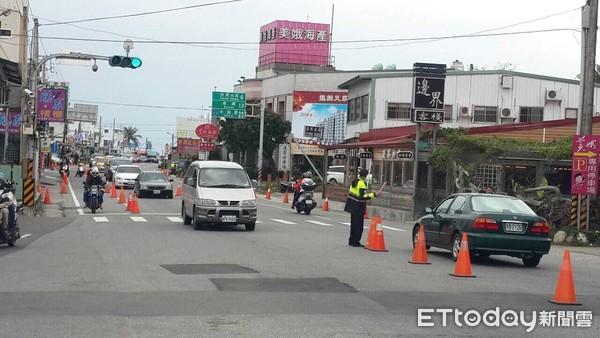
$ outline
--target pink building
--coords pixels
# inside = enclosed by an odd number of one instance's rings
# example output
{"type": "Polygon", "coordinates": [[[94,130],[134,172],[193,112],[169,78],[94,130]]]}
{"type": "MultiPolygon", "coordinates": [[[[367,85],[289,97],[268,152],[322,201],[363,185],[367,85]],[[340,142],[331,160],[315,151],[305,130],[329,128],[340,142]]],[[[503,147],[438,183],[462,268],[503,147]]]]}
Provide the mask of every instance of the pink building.
{"type": "Polygon", "coordinates": [[[323,66],[330,65],[330,25],[326,24],[278,20],[261,27],[260,32],[259,66],[275,63],[284,63],[323,66]]]}

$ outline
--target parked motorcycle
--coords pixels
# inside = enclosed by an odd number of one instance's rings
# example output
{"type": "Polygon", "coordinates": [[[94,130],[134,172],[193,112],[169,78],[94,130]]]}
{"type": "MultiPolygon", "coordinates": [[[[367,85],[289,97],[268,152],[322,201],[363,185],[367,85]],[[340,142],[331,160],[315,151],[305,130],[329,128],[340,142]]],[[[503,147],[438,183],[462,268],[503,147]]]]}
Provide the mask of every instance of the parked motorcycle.
{"type": "Polygon", "coordinates": [[[300,213],[304,212],[306,215],[310,215],[311,211],[318,205],[314,199],[314,195],[313,193],[316,188],[316,183],[312,179],[308,178],[304,178],[302,182],[300,191],[300,195],[297,202],[295,206],[296,212],[300,213]]]}
{"type": "Polygon", "coordinates": [[[9,230],[5,232],[2,226],[0,226],[0,244],[8,244],[8,246],[13,246],[17,239],[21,238],[20,234],[20,230],[18,224],[18,216],[19,210],[14,193],[16,187],[14,182],[8,180],[3,185],[0,190],[0,208],[7,208],[11,207],[15,209],[14,221],[14,225],[12,229],[10,229],[10,223],[9,226],[9,230]]]}
{"type": "Polygon", "coordinates": [[[84,173],[85,173],[85,169],[84,164],[81,164],[81,162],[78,166],[76,174],[77,177],[83,177],[84,173]]]}
{"type": "Polygon", "coordinates": [[[85,188],[84,188],[86,192],[88,192],[89,199],[88,201],[88,205],[92,212],[92,214],[95,214],[100,205],[100,194],[104,192],[103,191],[100,186],[96,185],[94,185],[88,186],[84,181],[85,188]]]}

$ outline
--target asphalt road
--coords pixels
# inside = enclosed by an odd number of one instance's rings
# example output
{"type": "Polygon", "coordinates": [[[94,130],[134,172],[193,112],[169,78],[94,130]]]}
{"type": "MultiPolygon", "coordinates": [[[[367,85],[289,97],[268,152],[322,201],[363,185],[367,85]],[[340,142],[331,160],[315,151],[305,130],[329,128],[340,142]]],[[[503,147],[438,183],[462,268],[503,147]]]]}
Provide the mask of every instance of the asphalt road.
{"type": "MultiPolygon", "coordinates": [[[[493,309],[523,311],[529,321],[534,311],[561,311],[592,311],[593,315],[600,316],[600,257],[596,251],[575,250],[571,254],[577,297],[582,306],[559,306],[548,303],[554,293],[563,257],[563,247],[554,247],[537,268],[525,268],[520,260],[507,257],[473,260],[473,272],[478,278],[455,278],[447,275],[455,269],[449,253],[434,249],[429,252],[430,265],[411,265],[410,223],[383,222],[387,252],[375,252],[348,246],[349,215],[344,212],[315,210],[310,216],[296,213],[278,199],[269,200],[259,195],[259,221],[254,232],[245,232],[243,225],[226,227],[210,226],[198,231],[181,223],[181,199],[139,199],[141,215],[132,215],[114,199],[105,199],[105,208],[94,215],[76,205],[82,205],[82,179],[71,177],[72,194],[62,195],[66,218],[34,220],[21,219],[21,227],[32,235],[17,242],[16,248],[0,247],[0,336],[13,337],[33,336],[144,337],[179,336],[295,337],[498,336],[600,336],[598,319],[593,317],[592,328],[544,328],[539,321],[532,333],[526,333],[527,326],[489,328],[482,324],[474,327],[455,325],[452,315],[448,317],[447,327],[443,327],[440,314],[433,314],[434,327],[418,327],[417,309],[451,309],[484,311],[493,309]]],[[[145,169],[153,170],[156,165],[144,164],[145,169]]]]}

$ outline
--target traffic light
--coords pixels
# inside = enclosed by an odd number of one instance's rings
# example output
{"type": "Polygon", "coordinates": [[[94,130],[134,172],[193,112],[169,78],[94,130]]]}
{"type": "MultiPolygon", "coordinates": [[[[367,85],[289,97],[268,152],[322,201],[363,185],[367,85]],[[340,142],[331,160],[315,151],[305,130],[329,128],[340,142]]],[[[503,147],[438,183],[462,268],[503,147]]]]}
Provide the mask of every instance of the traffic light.
{"type": "Polygon", "coordinates": [[[136,57],[122,56],[115,55],[110,57],[109,58],[109,65],[113,67],[131,68],[134,69],[141,67],[142,63],[141,59],[136,57]]]}

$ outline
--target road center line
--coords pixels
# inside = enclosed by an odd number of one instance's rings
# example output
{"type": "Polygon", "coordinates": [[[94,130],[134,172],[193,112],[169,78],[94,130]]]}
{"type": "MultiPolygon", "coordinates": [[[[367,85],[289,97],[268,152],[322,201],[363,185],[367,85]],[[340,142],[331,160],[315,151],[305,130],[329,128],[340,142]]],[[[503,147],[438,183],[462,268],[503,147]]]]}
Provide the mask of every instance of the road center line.
{"type": "Polygon", "coordinates": [[[298,223],[291,222],[286,220],[278,219],[270,219],[273,221],[289,225],[294,225],[298,223]]]}
{"type": "Polygon", "coordinates": [[[326,223],[318,221],[311,220],[307,220],[307,222],[319,225],[328,226],[334,227],[332,226],[334,225],[326,223]]]}
{"type": "Polygon", "coordinates": [[[387,226],[382,226],[382,228],[383,228],[395,231],[401,231],[399,232],[407,231],[403,229],[399,229],[387,226]]]}
{"type": "Polygon", "coordinates": [[[75,205],[77,208],[81,207],[81,204],[79,203],[75,193],[73,189],[70,181],[69,180],[68,185],[69,189],[75,205]]]}
{"type": "Polygon", "coordinates": [[[33,234],[23,234],[25,235],[21,235],[20,239],[21,237],[21,239],[26,238],[32,235],[33,234]]]}

